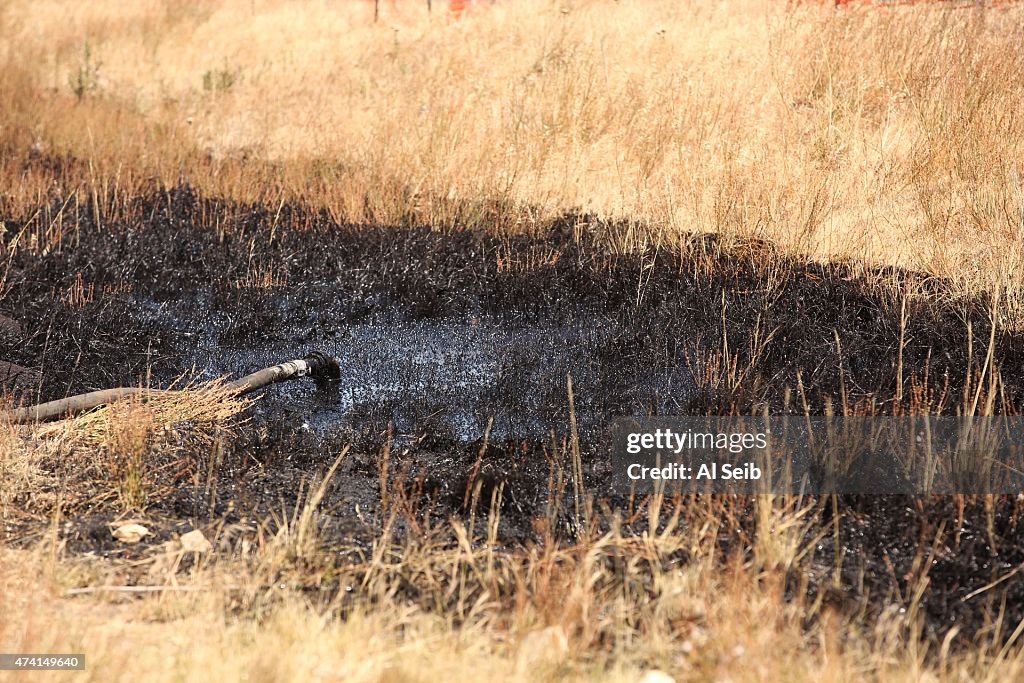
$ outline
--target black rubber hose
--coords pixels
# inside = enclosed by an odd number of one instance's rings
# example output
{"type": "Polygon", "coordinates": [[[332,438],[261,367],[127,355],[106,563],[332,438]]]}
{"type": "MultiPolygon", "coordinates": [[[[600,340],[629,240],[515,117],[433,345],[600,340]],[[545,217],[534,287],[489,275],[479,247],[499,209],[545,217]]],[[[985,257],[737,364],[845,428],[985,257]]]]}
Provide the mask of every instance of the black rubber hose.
{"type": "MultiPolygon", "coordinates": [[[[144,388],[121,387],[90,392],[36,405],[0,412],[0,419],[6,419],[9,423],[18,424],[47,421],[70,417],[111,402],[132,396],[146,397],[157,394],[176,393],[177,390],[167,390],[144,388]]],[[[225,387],[235,391],[240,395],[259,389],[273,383],[306,376],[310,376],[318,381],[337,380],[340,376],[340,367],[335,359],[320,352],[312,352],[304,358],[285,362],[256,372],[226,383],[225,387]]]]}

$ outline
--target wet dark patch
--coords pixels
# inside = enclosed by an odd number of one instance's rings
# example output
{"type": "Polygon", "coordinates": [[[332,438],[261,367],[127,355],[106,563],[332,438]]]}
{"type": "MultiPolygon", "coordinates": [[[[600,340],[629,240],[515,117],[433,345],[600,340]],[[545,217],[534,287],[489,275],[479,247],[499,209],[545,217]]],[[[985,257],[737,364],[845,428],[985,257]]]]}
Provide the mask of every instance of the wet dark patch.
{"type": "MultiPolygon", "coordinates": [[[[536,520],[560,497],[556,534],[572,536],[571,492],[550,490],[550,474],[565,463],[569,425],[568,374],[572,376],[587,490],[619,506],[627,501],[606,496],[610,466],[602,441],[603,427],[617,415],[802,412],[801,384],[814,413],[845,400],[862,412],[894,413],[929,393],[952,396],[943,409],[954,413],[967,375],[980,367],[990,327],[986,300],[916,299],[909,304],[903,358],[906,386],[902,407],[895,404],[902,285],[920,277],[892,270],[864,280],[852,267],[798,262],[755,242],[725,248],[713,236],[692,236],[670,249],[621,255],[608,246],[609,226],[585,217],[567,217],[545,235],[515,236],[335,224],[322,214],[285,206],[280,210],[221,204],[180,190],[136,201],[133,220],[110,225],[83,223],[59,250],[43,255],[19,252],[12,265],[3,311],[21,322],[25,334],[2,349],[4,359],[46,371],[38,395],[45,400],[92,389],[144,382],[163,387],[181,374],[204,377],[246,372],[320,348],[342,360],[343,380],[331,390],[300,382],[270,388],[214,469],[209,454],[197,453],[190,473],[151,506],[156,517],[196,524],[285,513],[314,473],[323,471],[346,442],[354,445],[325,501],[337,539],[369,538],[381,522],[381,455],[390,443],[387,477],[429,518],[488,513],[492,493],[501,487],[501,537],[512,544],[536,539],[536,520]]],[[[967,505],[963,530],[949,499],[849,498],[840,499],[839,545],[823,541],[815,556],[814,591],[830,585],[836,547],[842,548],[840,600],[870,612],[878,596],[903,600],[918,556],[945,522],[923,606],[928,632],[938,638],[952,625],[976,631],[997,611],[1004,596],[1010,621],[1024,617],[1024,584],[1014,578],[977,597],[966,597],[1024,562],[1016,501],[1001,497],[988,514],[979,500],[967,505]]],[[[1017,405],[1024,365],[1021,336],[999,330],[993,355],[1006,383],[999,407],[1017,405]]],[[[68,539],[70,550],[111,550],[89,530],[110,516],[103,510],[82,516],[68,539]]],[[[829,529],[830,505],[821,505],[822,526],[829,529]]]]}

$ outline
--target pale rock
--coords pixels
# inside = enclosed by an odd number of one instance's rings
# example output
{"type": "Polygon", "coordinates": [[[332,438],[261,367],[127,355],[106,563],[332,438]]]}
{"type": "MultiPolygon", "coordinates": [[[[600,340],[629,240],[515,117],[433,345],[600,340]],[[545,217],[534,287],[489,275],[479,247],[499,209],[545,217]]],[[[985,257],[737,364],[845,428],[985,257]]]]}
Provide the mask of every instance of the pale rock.
{"type": "Polygon", "coordinates": [[[182,535],[179,540],[184,551],[199,553],[205,553],[212,551],[212,546],[210,542],[200,530],[196,529],[182,535]]]}
{"type": "Polygon", "coordinates": [[[133,544],[138,542],[143,538],[151,533],[145,526],[135,523],[129,523],[119,527],[111,532],[115,539],[127,544],[133,544]]]}

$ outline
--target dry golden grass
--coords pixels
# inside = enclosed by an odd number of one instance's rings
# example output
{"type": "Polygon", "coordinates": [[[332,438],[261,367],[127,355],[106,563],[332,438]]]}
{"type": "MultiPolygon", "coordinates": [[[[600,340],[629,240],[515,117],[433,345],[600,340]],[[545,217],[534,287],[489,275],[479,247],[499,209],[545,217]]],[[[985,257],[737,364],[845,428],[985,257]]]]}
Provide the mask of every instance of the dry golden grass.
{"type": "MultiPolygon", "coordinates": [[[[501,493],[495,493],[487,517],[432,522],[414,491],[382,472],[382,527],[370,545],[340,541],[331,530],[333,515],[321,505],[347,449],[297,496],[293,510],[253,524],[214,522],[205,528],[213,549],[198,556],[183,548],[176,535],[122,561],[120,552],[83,554],[69,549],[64,525],[78,510],[93,509],[104,500],[126,520],[150,524],[143,504],[167,482],[183,442],[194,455],[200,438],[211,444],[243,406],[216,386],[203,391],[169,394],[147,404],[122,403],[55,426],[8,430],[0,447],[0,515],[7,530],[31,515],[48,522],[34,543],[0,549],[0,651],[85,652],[89,662],[82,680],[225,680],[417,681],[466,679],[639,681],[649,670],[667,671],[678,680],[787,681],[950,681],[1015,680],[1024,674],[1024,650],[1017,645],[1023,628],[996,616],[987,633],[968,642],[954,629],[940,647],[923,639],[919,601],[929,584],[931,537],[920,539],[924,550],[902,593],[890,596],[879,620],[865,618],[864,607],[811,586],[812,559],[814,545],[833,542],[814,523],[816,503],[792,496],[652,498],[618,511],[597,511],[593,497],[583,494],[577,540],[558,541],[540,525],[541,542],[508,549],[497,534],[501,493]],[[125,496],[124,471],[116,467],[122,454],[141,453],[146,474],[132,483],[145,495],[125,496]],[[645,523],[650,530],[639,535],[625,526],[645,523]],[[723,551],[724,539],[739,539],[734,551],[723,551]]],[[[41,680],[63,680],[65,674],[33,674],[41,680]]],[[[565,475],[552,478],[554,490],[563,492],[565,475]]]]}
{"type": "Polygon", "coordinates": [[[149,496],[167,494],[169,474],[187,464],[193,452],[207,450],[218,440],[230,437],[231,431],[224,424],[252,403],[240,397],[217,382],[189,386],[179,392],[152,395],[145,401],[127,399],[57,423],[25,426],[0,425],[0,522],[14,521],[15,512],[37,518],[87,507],[114,499],[124,511],[144,511],[149,496]]]}
{"type": "MultiPolygon", "coordinates": [[[[900,264],[949,278],[964,290],[998,293],[1006,326],[1024,321],[1024,165],[1024,10],[964,11],[918,8],[881,12],[841,11],[755,0],[614,2],[610,0],[508,0],[455,19],[414,2],[384,3],[376,25],[368,3],[200,0],[58,2],[10,0],[0,8],[0,217],[26,227],[7,244],[41,253],[70,240],[84,218],[100,224],[125,217],[137,195],[187,182],[208,195],[279,207],[290,201],[324,209],[339,220],[510,230],[532,229],[569,210],[622,220],[626,243],[699,231],[768,238],[809,257],[900,264]]],[[[926,661],[913,597],[872,629],[856,618],[782,596],[786,572],[802,566],[804,512],[799,501],[759,499],[753,557],[721,565],[715,535],[736,531],[729,502],[687,509],[688,523],[641,539],[613,530],[570,547],[554,543],[509,553],[496,542],[473,546],[459,526],[416,543],[396,543],[387,527],[364,562],[345,563],[320,551],[315,494],[296,518],[265,522],[258,535],[215,538],[215,553],[184,572],[173,540],[132,567],[67,554],[59,539],[59,509],[90,501],[56,499],[69,462],[96,484],[83,489],[143,516],[160,468],[176,463],[174,450],[158,438],[164,427],[212,410],[215,425],[238,408],[221,395],[214,404],[116,409],[53,433],[4,431],[0,447],[0,521],[54,509],[54,533],[32,551],[0,549],[0,650],[88,652],[87,680],[399,680],[570,678],[633,681],[653,667],[688,680],[1016,680],[1022,676],[1021,650],[980,643],[963,655],[941,650],[926,661]],[[324,579],[354,586],[352,605],[316,605],[299,588],[324,579]],[[117,592],[64,597],[64,590],[140,581],[174,589],[128,599],[117,592]],[[403,596],[410,581],[423,591],[417,601],[403,596]]],[[[685,513],[665,507],[655,519],[685,513]]]]}
{"type": "MultiPolygon", "coordinates": [[[[499,2],[456,19],[417,2],[382,3],[382,19],[374,24],[371,3],[243,1],[53,2],[11,0],[0,15],[0,112],[5,190],[0,206],[4,215],[30,217],[47,201],[92,200],[96,220],[115,219],[138,189],[189,182],[205,193],[276,206],[291,200],[325,208],[340,220],[488,227],[533,226],[565,211],[585,211],[651,226],[664,240],[687,230],[767,237],[808,256],[900,264],[953,278],[968,289],[1010,289],[1006,310],[1018,318],[1024,231],[1021,149],[1024,145],[1024,9],[1019,5],[1000,9],[950,10],[935,6],[870,11],[742,0],[710,2],[580,0],[499,2]],[[55,174],[38,156],[72,156],[79,165],[55,174]]],[[[41,247],[60,239],[73,218],[53,210],[24,242],[41,247]]]]}
{"type": "MultiPolygon", "coordinates": [[[[364,561],[339,563],[317,548],[320,519],[314,496],[300,514],[313,524],[303,531],[288,523],[247,535],[224,531],[213,553],[182,571],[183,558],[192,558],[175,540],[155,548],[130,568],[103,560],[65,557],[59,542],[49,539],[32,552],[0,549],[0,646],[7,651],[86,652],[90,662],[83,680],[227,680],[413,681],[477,679],[518,681],[551,680],[638,681],[650,669],[669,672],[679,680],[786,681],[1015,681],[1024,671],[1024,654],[1019,647],[980,643],[965,653],[953,654],[953,636],[936,651],[919,641],[917,599],[927,582],[927,563],[904,600],[897,600],[874,625],[796,590],[796,598],[784,595],[788,570],[801,570],[804,511],[797,499],[758,499],[759,540],[751,559],[722,563],[714,551],[720,534],[736,533],[729,520],[738,512],[726,499],[662,509],[663,532],[640,537],[623,535],[617,527],[568,547],[552,543],[513,553],[491,543],[470,545],[464,528],[432,533],[397,544],[386,529],[364,561]],[[318,578],[350,587],[325,604],[307,596],[318,578]],[[129,571],[144,571],[142,583],[161,589],[143,594],[121,584],[129,571]],[[693,554],[691,562],[674,561],[681,554],[693,554]]],[[[64,680],[60,674],[36,674],[42,680],[64,680]]]]}

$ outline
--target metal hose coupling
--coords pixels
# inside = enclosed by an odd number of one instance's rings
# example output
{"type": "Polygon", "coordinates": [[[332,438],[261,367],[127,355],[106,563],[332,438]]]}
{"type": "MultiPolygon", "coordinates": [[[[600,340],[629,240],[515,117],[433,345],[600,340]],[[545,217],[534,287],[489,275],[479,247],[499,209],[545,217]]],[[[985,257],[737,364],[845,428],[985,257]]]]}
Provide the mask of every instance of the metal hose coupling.
{"type": "Polygon", "coordinates": [[[318,381],[338,381],[341,377],[341,372],[339,363],[336,359],[320,351],[311,351],[303,359],[307,364],[309,376],[318,381]]]}
{"type": "Polygon", "coordinates": [[[330,356],[318,351],[308,353],[304,358],[287,361],[271,367],[261,370],[228,383],[227,387],[244,393],[258,389],[271,384],[295,378],[310,376],[319,384],[334,380],[340,379],[340,367],[336,360],[330,356]]]}

